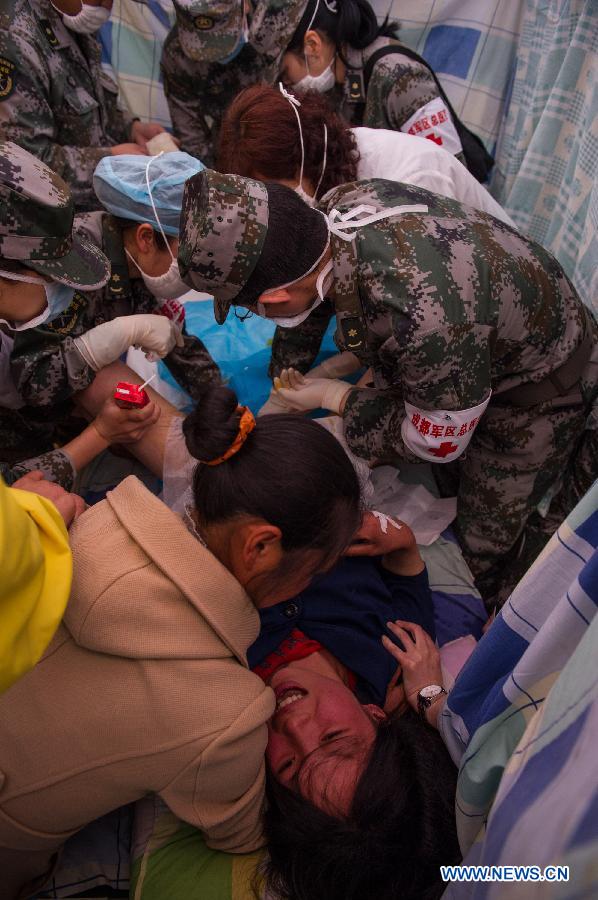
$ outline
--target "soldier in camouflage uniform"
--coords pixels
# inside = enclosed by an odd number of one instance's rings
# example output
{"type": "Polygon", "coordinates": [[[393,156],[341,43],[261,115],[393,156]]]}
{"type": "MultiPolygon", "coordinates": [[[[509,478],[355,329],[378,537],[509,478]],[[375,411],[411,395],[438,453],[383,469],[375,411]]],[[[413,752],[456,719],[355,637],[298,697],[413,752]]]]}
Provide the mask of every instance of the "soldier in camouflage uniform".
{"type": "MultiPolygon", "coordinates": [[[[325,408],[343,415],[346,440],[353,453],[373,463],[432,462],[434,470],[453,461],[458,472],[458,509],[456,526],[464,553],[488,601],[497,593],[503,559],[522,537],[528,517],[565,467],[582,432],[597,383],[590,356],[596,353],[596,325],[556,260],[546,250],[489,215],[417,187],[380,180],[357,182],[332,191],[319,211],[303,204],[289,188],[205,171],[186,183],[181,222],[180,273],[198,288],[214,293],[216,318],[222,322],[233,302],[276,318],[282,311],[289,319],[314,307],[313,296],[327,293],[336,306],[338,347],[351,351],[373,372],[374,387],[354,388],[338,380],[308,379],[280,393],[300,409],[325,408]],[[275,235],[268,226],[273,213],[278,226],[275,235]],[[304,244],[311,248],[311,258],[305,259],[304,244]],[[281,207],[289,220],[281,225],[281,207]]],[[[304,326],[289,332],[289,346],[304,326]]]]}
{"type": "MultiPolygon", "coordinates": [[[[14,337],[27,334],[26,330],[14,331],[15,319],[23,329],[19,308],[33,321],[43,316],[44,307],[51,313],[60,312],[60,306],[51,310],[52,299],[41,282],[35,283],[35,278],[41,276],[76,290],[99,289],[109,278],[108,261],[95,245],[73,232],[74,206],[67,185],[46,166],[26,151],[10,142],[0,141],[0,401],[1,405],[0,444],[5,449],[14,422],[19,416],[20,397],[10,374],[10,355],[14,345],[14,337]]],[[[41,458],[31,460],[12,471],[9,465],[0,465],[0,471],[10,483],[32,468],[40,469],[57,480],[69,484],[70,460],[60,451],[54,451],[41,458]]],[[[19,448],[23,459],[27,454],[26,448],[19,448]]]]}
{"type": "MultiPolygon", "coordinates": [[[[138,272],[133,275],[123,245],[123,223],[107,213],[94,212],[78,216],[75,222],[76,231],[101,248],[110,262],[111,276],[106,286],[96,291],[76,292],[71,305],[57,318],[48,325],[15,334],[11,358],[11,371],[15,388],[26,407],[14,411],[0,410],[0,431],[3,436],[4,453],[22,450],[26,441],[33,450],[54,437],[57,422],[69,415],[73,407],[73,395],[88,388],[97,374],[82,357],[74,340],[99,325],[123,316],[158,313],[158,302],[146,287],[138,272]]],[[[177,346],[163,359],[177,381],[194,399],[198,399],[206,384],[220,381],[220,372],[204,345],[197,337],[187,334],[183,324],[183,346],[177,346]]]]}
{"type": "Polygon", "coordinates": [[[181,148],[209,165],[213,163],[221,118],[227,106],[241,89],[260,81],[273,83],[277,75],[281,52],[290,38],[302,13],[306,0],[259,0],[250,16],[246,17],[243,0],[231,0],[218,4],[205,0],[175,0],[176,23],[165,41],[161,63],[165,91],[175,134],[181,143],[181,148]]]}
{"type": "Polygon", "coordinates": [[[100,63],[100,46],[94,34],[76,34],[67,27],[62,16],[49,0],[0,0],[0,132],[40,158],[66,181],[70,188],[78,211],[99,209],[91,184],[94,169],[101,158],[114,152],[145,153],[145,140],[165,129],[155,123],[140,123],[119,108],[117,101],[118,86],[103,72],[100,63]]]}
{"type": "MultiPolygon", "coordinates": [[[[119,323],[140,319],[156,323],[157,330],[178,330],[160,315],[160,303],[144,284],[140,271],[125,255],[124,234],[137,229],[135,221],[121,221],[106,213],[95,212],[75,218],[75,232],[85,247],[93,248],[106,267],[110,262],[110,280],[104,285],[104,277],[95,290],[72,292],[68,302],[45,324],[4,334],[5,349],[0,408],[1,459],[8,463],[19,462],[18,475],[24,466],[53,471],[62,484],[69,484],[65,472],[64,460],[69,458],[61,451],[56,451],[45,461],[27,459],[34,454],[49,450],[62,432],[62,424],[73,411],[74,395],[86,389],[95,379],[97,370],[82,352],[80,340],[105,323],[118,328],[119,323]]],[[[199,396],[202,384],[220,380],[218,368],[199,339],[186,334],[184,328],[178,344],[168,353],[166,361],[173,374],[195,399],[199,396]]],[[[178,210],[163,212],[165,227],[172,230],[171,222],[178,219],[184,174],[188,170],[180,161],[175,176],[168,166],[169,182],[180,179],[178,210]]],[[[138,157],[119,157],[110,162],[113,167],[120,170],[124,166],[131,169],[138,157]]],[[[105,363],[118,359],[123,348],[118,345],[105,363]]],[[[154,208],[159,209],[162,197],[157,188],[154,208]]],[[[169,183],[170,196],[176,195],[176,189],[169,183]]],[[[41,170],[50,171],[42,164],[33,160],[41,170]]],[[[162,256],[169,262],[170,256],[164,249],[162,256]]],[[[146,164],[143,158],[139,167],[145,171],[146,164]]],[[[179,158],[182,154],[169,154],[168,158],[179,158]]],[[[155,168],[161,171],[157,160],[152,159],[155,168]]],[[[33,158],[21,151],[29,161],[33,158]]],[[[174,340],[166,346],[173,348],[174,340]]]]}
{"type": "Polygon", "coordinates": [[[309,0],[301,21],[282,59],[281,74],[284,82],[299,94],[304,89],[326,91],[338,112],[352,125],[401,131],[430,139],[465,162],[461,141],[451,114],[428,67],[408,55],[409,51],[394,37],[398,27],[386,24],[379,28],[375,14],[369,5],[351,0],[335,0],[334,4],[321,0],[309,0]],[[331,67],[330,81],[337,80],[330,88],[321,76],[331,67]],[[305,75],[313,77],[302,84],[305,75]]]}

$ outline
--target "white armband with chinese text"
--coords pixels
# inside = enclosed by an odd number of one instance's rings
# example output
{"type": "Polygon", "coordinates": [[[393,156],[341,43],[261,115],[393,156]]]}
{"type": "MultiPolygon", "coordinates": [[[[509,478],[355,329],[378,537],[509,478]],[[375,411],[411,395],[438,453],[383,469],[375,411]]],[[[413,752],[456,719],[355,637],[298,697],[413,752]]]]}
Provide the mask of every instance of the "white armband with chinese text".
{"type": "Polygon", "coordinates": [[[442,97],[437,97],[422,107],[401,126],[400,131],[431,140],[439,146],[454,155],[463,151],[461,142],[450,113],[442,97]]]}
{"type": "Polygon", "coordinates": [[[403,442],[412,453],[424,460],[437,463],[446,463],[458,458],[466,449],[480,420],[488,405],[492,392],[490,391],[487,398],[480,404],[467,410],[452,411],[446,410],[424,410],[405,401],[406,416],[401,427],[403,442]]]}

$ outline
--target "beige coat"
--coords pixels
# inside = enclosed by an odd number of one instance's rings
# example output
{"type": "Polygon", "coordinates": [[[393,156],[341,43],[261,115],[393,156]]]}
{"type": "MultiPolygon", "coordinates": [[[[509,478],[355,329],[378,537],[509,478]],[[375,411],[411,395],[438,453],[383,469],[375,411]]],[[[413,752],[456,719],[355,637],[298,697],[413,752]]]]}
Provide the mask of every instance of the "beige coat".
{"type": "Polygon", "coordinates": [[[189,532],[181,521],[134,477],[129,477],[103,501],[84,514],[71,529],[74,570],[73,588],[63,623],[41,661],[31,672],[0,697],[0,868],[3,898],[15,896],[23,884],[47,872],[53,855],[67,838],[90,821],[149,792],[157,792],[177,815],[205,832],[210,846],[234,852],[248,852],[262,845],[260,810],[263,797],[266,723],[274,708],[273,692],[247,669],[246,652],[259,632],[259,616],[240,584],[189,532]]]}

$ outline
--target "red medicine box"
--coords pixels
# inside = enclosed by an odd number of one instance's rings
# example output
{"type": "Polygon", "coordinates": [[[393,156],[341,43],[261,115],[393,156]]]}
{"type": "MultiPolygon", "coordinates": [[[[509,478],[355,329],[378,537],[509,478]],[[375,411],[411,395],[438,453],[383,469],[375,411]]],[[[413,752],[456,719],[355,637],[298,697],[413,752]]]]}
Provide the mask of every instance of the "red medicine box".
{"type": "Polygon", "coordinates": [[[118,406],[125,409],[140,409],[146,406],[150,401],[149,396],[145,390],[138,385],[132,384],[125,382],[119,382],[115,388],[114,398],[118,406]]]}

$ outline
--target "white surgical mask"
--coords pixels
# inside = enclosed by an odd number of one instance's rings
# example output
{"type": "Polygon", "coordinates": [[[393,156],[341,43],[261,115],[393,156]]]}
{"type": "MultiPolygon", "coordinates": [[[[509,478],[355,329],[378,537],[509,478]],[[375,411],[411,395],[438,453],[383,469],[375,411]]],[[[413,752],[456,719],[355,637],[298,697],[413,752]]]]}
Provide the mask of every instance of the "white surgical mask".
{"type": "Polygon", "coordinates": [[[125,251],[128,257],[138,269],[147,288],[156,298],[165,300],[178,298],[187,292],[189,288],[181,279],[177,261],[172,254],[169,245],[167,244],[172,260],[168,270],[163,274],[159,276],[151,276],[143,271],[141,267],[128,250],[125,251]]]}
{"type": "MultiPolygon", "coordinates": [[[[319,93],[325,93],[333,88],[335,84],[335,75],[334,66],[336,58],[336,52],[328,67],[319,76],[313,76],[309,74],[309,65],[307,55],[304,54],[307,73],[301,80],[292,86],[299,92],[305,92],[309,90],[313,90],[319,93]]],[[[310,31],[315,20],[320,6],[320,0],[317,0],[312,17],[305,31],[305,35],[310,31]]],[[[330,12],[334,14],[338,12],[336,0],[322,0],[330,12]]]]}
{"type": "Polygon", "coordinates": [[[301,197],[304,202],[311,207],[315,206],[315,197],[313,197],[306,192],[302,185],[302,183],[298,183],[293,189],[296,194],[301,197]]]}
{"type": "Polygon", "coordinates": [[[309,73],[309,66],[307,56],[305,56],[305,60],[307,71],[306,75],[293,85],[294,90],[300,93],[304,93],[308,91],[315,91],[322,94],[326,93],[334,88],[336,79],[334,70],[336,55],[335,55],[328,66],[321,74],[314,76],[309,73]]]}
{"type": "Polygon", "coordinates": [[[153,197],[149,179],[149,170],[153,161],[163,154],[161,153],[149,159],[145,171],[147,190],[156,222],[167,247],[172,260],[168,270],[160,276],[151,276],[144,271],[128,250],[124,250],[128,257],[138,269],[148,290],[158,299],[175,299],[183,295],[189,290],[189,286],[181,279],[177,261],[173,254],[165,232],[159,218],[153,197]]]}
{"type": "Polygon", "coordinates": [[[0,271],[0,277],[24,283],[42,285],[46,294],[46,307],[39,315],[25,322],[17,322],[0,319],[0,323],[6,324],[11,330],[20,331],[31,329],[52,321],[60,315],[70,306],[75,292],[73,288],[58,282],[47,282],[40,278],[19,275],[15,273],[0,271]]]}
{"type": "MultiPolygon", "coordinates": [[[[323,301],[331,287],[334,279],[333,272],[333,261],[329,260],[319,274],[316,283],[316,287],[317,297],[310,306],[302,312],[290,317],[269,317],[272,322],[277,326],[284,328],[294,328],[301,324],[323,301]]],[[[258,302],[258,314],[265,317],[265,304],[258,302]]]]}
{"type": "Polygon", "coordinates": [[[91,6],[83,3],[81,11],[74,16],[62,14],[63,21],[66,27],[70,30],[77,33],[91,35],[98,31],[109,19],[111,10],[101,6],[91,6]]]}

